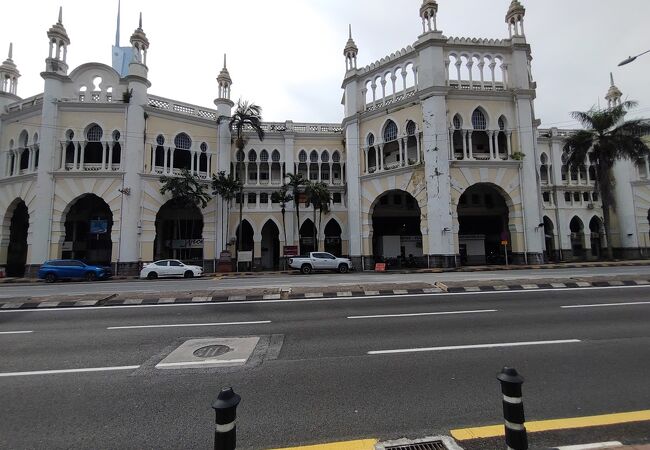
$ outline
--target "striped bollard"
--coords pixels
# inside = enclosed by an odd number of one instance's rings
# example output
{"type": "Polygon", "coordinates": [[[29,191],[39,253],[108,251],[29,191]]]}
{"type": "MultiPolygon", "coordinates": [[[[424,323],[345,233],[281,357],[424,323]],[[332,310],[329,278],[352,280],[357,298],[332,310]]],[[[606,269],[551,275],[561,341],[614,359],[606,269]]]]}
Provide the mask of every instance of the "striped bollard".
{"type": "Polygon", "coordinates": [[[509,450],[528,450],[527,432],[524,425],[525,421],[524,409],[522,399],[522,391],[521,386],[524,382],[524,378],[518,374],[517,370],[513,368],[504,367],[501,372],[497,375],[497,379],[501,382],[501,388],[503,396],[503,408],[505,423],[505,433],[507,448],[509,450]]]}
{"type": "Polygon", "coordinates": [[[214,450],[234,450],[236,447],[236,409],[242,398],[235,393],[231,387],[222,389],[212,407],[215,410],[216,418],[214,450]]]}

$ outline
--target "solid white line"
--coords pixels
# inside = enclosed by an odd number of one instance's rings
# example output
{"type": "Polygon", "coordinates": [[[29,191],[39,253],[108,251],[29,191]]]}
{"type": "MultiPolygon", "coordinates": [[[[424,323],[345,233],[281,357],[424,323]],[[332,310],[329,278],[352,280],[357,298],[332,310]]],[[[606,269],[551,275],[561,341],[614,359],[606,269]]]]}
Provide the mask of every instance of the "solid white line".
{"type": "Polygon", "coordinates": [[[623,446],[623,443],[616,441],[608,442],[589,444],[577,445],[558,447],[557,450],[587,450],[606,449],[610,449],[623,446]]]}
{"type": "Polygon", "coordinates": [[[646,305],[650,305],[650,302],[628,302],[626,303],[616,303],[600,304],[580,305],[576,305],[560,306],[564,309],[585,308],[608,307],[619,306],[623,306],[646,305]]]}
{"type": "Polygon", "coordinates": [[[43,309],[0,310],[0,314],[7,313],[16,313],[55,312],[59,313],[69,311],[88,311],[124,309],[157,308],[200,307],[221,307],[231,305],[262,304],[293,303],[306,303],[311,302],[334,301],[348,302],[352,300],[383,299],[389,299],[409,297],[413,298],[422,297],[438,297],[442,298],[471,295],[476,296],[484,296],[503,295],[512,296],[522,294],[527,294],[549,292],[557,293],[575,291],[599,291],[615,289],[617,290],[626,289],[650,289],[650,285],[638,285],[636,286],[619,286],[582,288],[548,289],[505,291],[464,292],[452,293],[430,293],[406,295],[381,295],[375,296],[314,298],[279,300],[262,300],[240,301],[232,301],[221,303],[201,303],[163,304],[120,306],[75,307],[43,309]]]}
{"type": "Polygon", "coordinates": [[[0,335],[4,335],[21,334],[26,334],[33,333],[33,331],[10,331],[6,332],[0,332],[0,335]]]}
{"type": "Polygon", "coordinates": [[[237,359],[233,360],[210,360],[191,362],[164,363],[160,363],[155,366],[157,368],[173,367],[188,366],[199,366],[217,364],[236,364],[245,363],[247,359],[237,359]]]}
{"type": "Polygon", "coordinates": [[[346,318],[350,319],[364,319],[387,318],[414,317],[427,316],[452,315],[472,314],[498,312],[498,310],[475,310],[471,311],[452,311],[442,312],[420,313],[403,314],[381,315],[355,316],[350,316],[346,318]]]}
{"type": "Polygon", "coordinates": [[[426,352],[455,350],[476,349],[492,348],[513,347],[528,346],[549,345],[575,343],[580,343],[580,340],[573,339],[572,340],[540,341],[507,343],[487,344],[471,345],[451,346],[422,348],[402,349],[392,350],[370,351],[369,350],[368,355],[396,354],[403,353],[426,352]]]}
{"type": "Polygon", "coordinates": [[[135,366],[124,366],[110,367],[88,368],[57,370],[30,371],[28,372],[14,372],[0,373],[0,377],[15,377],[22,376],[45,375],[80,373],[98,372],[119,371],[125,371],[138,369],[141,366],[137,365],[135,366]]]}
{"type": "Polygon", "coordinates": [[[122,330],[139,329],[162,328],[196,327],[226,326],[239,325],[247,325],[266,324],[273,323],[270,321],[251,321],[249,322],[239,322],[217,323],[182,324],[153,325],[131,326],[124,326],[108,327],[107,330],[122,330]]]}

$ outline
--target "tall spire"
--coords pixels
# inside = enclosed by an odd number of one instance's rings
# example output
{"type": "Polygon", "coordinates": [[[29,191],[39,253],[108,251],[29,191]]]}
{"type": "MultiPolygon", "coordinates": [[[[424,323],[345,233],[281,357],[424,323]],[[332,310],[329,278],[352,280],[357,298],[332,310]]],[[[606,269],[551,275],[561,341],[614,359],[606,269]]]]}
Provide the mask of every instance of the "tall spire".
{"type": "Polygon", "coordinates": [[[57,23],[62,25],[62,6],[60,6],[59,12],[58,21],[57,23]]]}
{"type": "Polygon", "coordinates": [[[120,46],[120,32],[121,12],[121,0],[118,0],[117,24],[116,27],[115,48],[120,46]]]}
{"type": "Polygon", "coordinates": [[[609,108],[615,107],[621,104],[622,93],[618,87],[614,83],[613,73],[610,72],[610,87],[605,98],[607,100],[609,108]]]}
{"type": "Polygon", "coordinates": [[[4,92],[10,94],[17,95],[17,88],[18,78],[20,77],[20,73],[12,59],[13,55],[13,45],[11,42],[9,45],[8,58],[0,66],[0,92],[4,92]]]}
{"type": "Polygon", "coordinates": [[[140,12],[139,17],[139,28],[137,29],[142,30],[142,12],[140,12]]]}
{"type": "Polygon", "coordinates": [[[349,26],[349,38],[344,49],[343,53],[346,59],[346,72],[357,68],[357,62],[358,48],[352,37],[351,24],[349,26]]]}
{"type": "Polygon", "coordinates": [[[610,86],[615,86],[613,75],[612,71],[611,73],[610,71],[610,86]]]}
{"type": "Polygon", "coordinates": [[[9,47],[8,56],[8,60],[12,60],[13,52],[13,43],[10,43],[9,47]]]}

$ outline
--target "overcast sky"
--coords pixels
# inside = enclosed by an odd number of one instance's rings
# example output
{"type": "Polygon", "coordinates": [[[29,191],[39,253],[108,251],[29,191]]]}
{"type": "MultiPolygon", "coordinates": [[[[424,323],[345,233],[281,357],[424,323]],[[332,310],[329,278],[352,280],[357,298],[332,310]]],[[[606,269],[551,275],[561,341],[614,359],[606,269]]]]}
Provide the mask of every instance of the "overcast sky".
{"type": "MultiPolygon", "coordinates": [[[[263,107],[265,121],[283,121],[340,122],[342,118],[341,85],[345,67],[342,51],[347,39],[348,22],[352,24],[354,37],[359,48],[359,65],[364,66],[414,42],[422,29],[418,13],[421,0],[252,0],[227,2],[223,0],[123,0],[121,44],[126,45],[137,24],[138,12],[143,11],[145,31],[151,43],[148,57],[150,93],[204,106],[212,106],[217,90],[215,79],[222,65],[223,53],[228,53],[228,65],[233,82],[233,100],[241,97],[252,100],[263,107]]],[[[602,102],[609,86],[609,72],[613,70],[616,83],[626,97],[641,102],[637,114],[650,117],[649,54],[622,68],[616,65],[625,57],[650,49],[648,26],[650,0],[521,0],[527,9],[525,28],[533,53],[533,75],[538,84],[536,111],[544,126],[572,127],[576,125],[569,116],[570,111],[587,109],[602,102]]],[[[111,64],[111,46],[115,38],[117,0],[19,0],[4,8],[0,33],[0,61],[4,59],[10,41],[14,42],[14,60],[22,74],[19,84],[19,95],[24,98],[42,92],[43,82],[40,76],[48,50],[46,31],[56,21],[59,3],[63,6],[63,21],[72,42],[68,52],[70,71],[78,65],[92,61],[111,64]]],[[[504,17],[511,0],[439,0],[438,26],[446,36],[465,37],[506,38],[508,33],[504,17]]]]}

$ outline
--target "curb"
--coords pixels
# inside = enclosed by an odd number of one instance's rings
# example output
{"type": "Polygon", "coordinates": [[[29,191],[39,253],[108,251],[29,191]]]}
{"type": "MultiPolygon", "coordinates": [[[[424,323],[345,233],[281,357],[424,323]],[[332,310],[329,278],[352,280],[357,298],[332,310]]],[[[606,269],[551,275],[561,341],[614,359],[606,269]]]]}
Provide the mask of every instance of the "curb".
{"type": "Polygon", "coordinates": [[[340,291],[307,293],[301,294],[282,293],[252,296],[239,295],[204,297],[192,297],[178,298],[174,297],[145,299],[141,298],[119,299],[109,299],[68,301],[44,301],[40,302],[30,301],[19,302],[13,301],[0,303],[0,311],[25,310],[41,310],[65,308],[123,306],[186,304],[201,304],[258,301],[318,299],[328,298],[367,297],[422,295],[442,295],[450,293],[509,292],[518,291],[551,290],[631,286],[645,286],[650,285],[650,280],[626,280],[622,281],[606,281],[553,283],[505,285],[469,287],[448,287],[441,283],[435,287],[422,289],[365,291],[340,291]]]}

